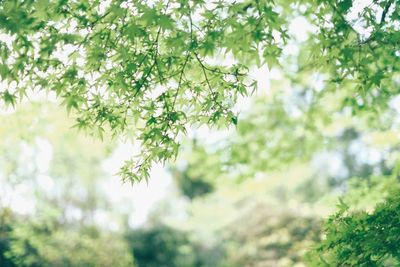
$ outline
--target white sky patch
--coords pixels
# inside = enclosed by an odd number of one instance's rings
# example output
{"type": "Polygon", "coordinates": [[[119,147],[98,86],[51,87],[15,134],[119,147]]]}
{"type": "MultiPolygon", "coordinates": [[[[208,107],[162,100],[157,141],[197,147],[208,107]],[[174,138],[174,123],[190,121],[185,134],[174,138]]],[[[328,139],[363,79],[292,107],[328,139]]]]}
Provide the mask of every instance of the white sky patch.
{"type": "Polygon", "coordinates": [[[104,1],[100,1],[100,3],[98,7],[98,13],[101,15],[105,14],[105,13],[107,9],[110,5],[112,1],[110,0],[102,0],[104,1]]]}
{"type": "Polygon", "coordinates": [[[55,187],[55,183],[53,178],[47,175],[41,174],[39,174],[36,178],[36,180],[40,188],[49,195],[52,195],[53,191],[55,187]]]}
{"type": "Polygon", "coordinates": [[[250,76],[255,78],[254,79],[257,81],[257,93],[259,94],[263,94],[267,93],[270,89],[271,86],[270,83],[271,74],[269,69],[267,65],[265,64],[259,68],[255,68],[250,71],[250,76]]]}
{"type": "Polygon", "coordinates": [[[352,154],[357,155],[356,160],[359,163],[367,163],[373,165],[375,165],[379,163],[382,159],[382,154],[378,149],[370,147],[367,147],[366,144],[358,140],[352,142],[349,148],[352,154]]]}
{"type": "Polygon", "coordinates": [[[35,198],[32,190],[32,186],[27,183],[22,183],[17,185],[13,188],[11,193],[13,194],[12,199],[9,204],[10,208],[17,213],[25,215],[30,215],[34,214],[35,210],[35,198]]]}
{"type": "MultiPolygon", "coordinates": [[[[111,178],[105,180],[102,190],[116,207],[120,208],[122,212],[129,214],[129,222],[132,227],[138,227],[145,223],[151,211],[157,204],[161,200],[169,193],[172,185],[172,177],[161,164],[156,164],[152,169],[150,173],[150,178],[148,182],[144,181],[132,185],[129,183],[122,183],[119,177],[115,175],[111,178]]],[[[127,160],[139,151],[139,147],[131,144],[121,144],[108,159],[103,162],[103,167],[110,175],[117,173],[125,160],[127,160]]]]}
{"type": "Polygon", "coordinates": [[[57,59],[61,61],[63,64],[68,66],[70,62],[70,60],[69,58],[72,53],[78,50],[76,45],[68,44],[64,44],[66,45],[59,45],[52,55],[57,59]]]}
{"type": "Polygon", "coordinates": [[[366,7],[371,6],[371,4],[374,2],[371,0],[354,0],[352,4],[352,8],[350,10],[347,14],[347,19],[349,19],[351,21],[358,21],[360,18],[361,13],[366,7]]]}
{"type": "Polygon", "coordinates": [[[391,101],[389,102],[389,106],[393,109],[399,114],[400,114],[400,95],[396,95],[398,96],[393,97],[391,101]]]}
{"type": "Polygon", "coordinates": [[[312,162],[312,165],[317,172],[318,173],[320,173],[334,177],[341,178],[346,177],[348,172],[346,168],[343,163],[342,155],[340,153],[336,152],[323,152],[315,156],[312,162]]]}
{"type": "Polygon", "coordinates": [[[41,138],[37,138],[36,141],[36,147],[35,160],[36,166],[38,170],[40,173],[44,173],[48,171],[53,156],[53,152],[52,147],[49,141],[46,140],[41,138]]]}
{"type": "Polygon", "coordinates": [[[2,188],[0,200],[0,205],[7,206],[17,213],[34,215],[35,209],[35,195],[34,193],[35,183],[46,192],[50,193],[54,187],[54,183],[53,179],[45,174],[48,171],[52,157],[52,145],[46,140],[38,137],[33,145],[23,142],[20,145],[19,149],[20,149],[17,161],[19,164],[23,164],[23,168],[17,168],[18,173],[13,175],[33,178],[30,180],[24,180],[23,182],[16,180],[14,184],[11,183],[9,179],[13,177],[5,177],[0,174],[0,185],[2,188]]]}
{"type": "Polygon", "coordinates": [[[352,7],[346,16],[346,19],[352,24],[354,29],[361,35],[363,39],[367,39],[370,35],[372,32],[372,27],[366,27],[366,24],[362,17],[362,12],[363,12],[365,8],[369,7],[372,9],[376,9],[373,11],[377,12],[379,18],[379,14],[381,14],[382,10],[378,10],[381,9],[375,3],[374,5],[372,0],[356,0],[352,2],[353,6],[352,7]]]}
{"type": "Polygon", "coordinates": [[[83,213],[81,209],[71,206],[67,206],[65,209],[64,214],[65,212],[65,217],[70,220],[81,220],[83,217],[83,213]]]}
{"type": "Polygon", "coordinates": [[[108,229],[112,231],[116,231],[120,230],[120,226],[118,222],[114,216],[108,212],[104,210],[96,210],[94,213],[94,222],[98,225],[104,226],[108,229]]]}
{"type": "Polygon", "coordinates": [[[315,33],[317,29],[316,27],[309,23],[306,19],[306,18],[300,16],[295,18],[290,22],[289,27],[288,29],[290,34],[295,37],[295,38],[298,42],[302,42],[306,41],[310,33],[315,33]]]}

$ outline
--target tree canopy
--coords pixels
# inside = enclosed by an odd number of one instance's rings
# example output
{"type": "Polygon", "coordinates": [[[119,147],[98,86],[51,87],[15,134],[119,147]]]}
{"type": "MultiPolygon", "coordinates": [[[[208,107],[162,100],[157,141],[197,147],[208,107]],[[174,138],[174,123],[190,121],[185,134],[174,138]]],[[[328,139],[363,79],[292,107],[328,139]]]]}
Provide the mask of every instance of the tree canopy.
{"type": "Polygon", "coordinates": [[[365,110],[378,110],[385,107],[393,94],[399,93],[399,28],[400,4],[394,0],[371,1],[368,5],[356,7],[351,0],[334,1],[280,0],[215,1],[199,0],[171,0],[167,1],[115,0],[106,2],[95,0],[76,1],[60,0],[8,0],[0,2],[0,75],[2,83],[0,94],[5,103],[13,105],[32,91],[54,92],[76,119],[76,127],[101,137],[106,133],[140,141],[140,155],[125,163],[120,172],[124,180],[137,181],[148,177],[152,164],[176,157],[181,137],[190,127],[204,124],[220,126],[236,125],[239,117],[234,107],[239,97],[251,94],[258,85],[249,73],[253,67],[267,64],[269,68],[279,68],[296,84],[301,84],[300,74],[314,72],[324,77],[323,89],[308,88],[314,99],[333,91],[342,93],[338,109],[365,110]],[[304,17],[314,28],[305,41],[300,42],[288,33],[288,27],[297,17],[304,17]],[[294,41],[300,44],[300,52],[294,57],[281,52],[294,41]]]}

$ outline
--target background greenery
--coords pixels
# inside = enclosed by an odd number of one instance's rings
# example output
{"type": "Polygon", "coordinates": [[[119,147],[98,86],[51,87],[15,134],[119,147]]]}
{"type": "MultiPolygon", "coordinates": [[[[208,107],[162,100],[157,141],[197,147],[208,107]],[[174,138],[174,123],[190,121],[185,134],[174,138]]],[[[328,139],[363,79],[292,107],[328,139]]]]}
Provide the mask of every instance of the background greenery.
{"type": "MultiPolygon", "coordinates": [[[[129,222],[130,215],[135,221],[135,210],[122,208],[107,193],[107,187],[114,178],[104,168],[103,163],[112,156],[117,141],[101,142],[71,129],[72,123],[65,113],[54,103],[37,101],[19,106],[16,112],[2,114],[1,146],[2,193],[1,204],[1,266],[108,266],[118,264],[122,266],[304,266],[337,265],[395,265],[397,261],[398,215],[397,149],[398,141],[394,116],[382,115],[388,123],[387,127],[372,131],[366,118],[353,120],[351,115],[344,115],[324,126],[324,131],[317,129],[302,132],[308,136],[295,137],[292,127],[302,127],[301,118],[292,119],[280,105],[271,106],[267,96],[257,96],[236,130],[226,134],[229,138],[215,139],[210,146],[208,136],[186,140],[181,156],[168,168],[173,177],[171,183],[173,190],[161,198],[152,208],[149,216],[144,224],[134,226],[129,222]],[[275,147],[264,141],[267,132],[279,139],[275,147]],[[265,117],[277,118],[278,114],[284,123],[280,125],[270,120],[266,123],[259,122],[265,117]],[[279,150],[280,145],[291,147],[286,152],[279,150]],[[334,213],[325,224],[324,218],[334,213]]],[[[125,184],[129,190],[136,186],[125,184]]]]}
{"type": "Polygon", "coordinates": [[[396,266],[400,264],[399,161],[399,77],[400,1],[309,1],[305,0],[193,1],[181,0],[159,1],[83,1],[11,0],[0,2],[0,96],[2,100],[0,126],[0,266],[217,266],[221,267],[262,266],[396,266]],[[164,191],[145,191],[146,183],[155,189],[165,186],[164,191]],[[122,166],[116,178],[109,167],[122,166]],[[138,188],[149,194],[134,198],[138,188]],[[114,181],[119,179],[126,184],[117,187],[114,181]]]}

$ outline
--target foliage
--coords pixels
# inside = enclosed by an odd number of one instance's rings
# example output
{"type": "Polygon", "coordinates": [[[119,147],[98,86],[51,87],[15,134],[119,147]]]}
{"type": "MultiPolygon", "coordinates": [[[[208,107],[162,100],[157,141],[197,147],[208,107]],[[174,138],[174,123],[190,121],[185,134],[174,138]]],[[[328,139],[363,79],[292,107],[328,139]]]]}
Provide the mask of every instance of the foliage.
{"type": "MultiPolygon", "coordinates": [[[[338,211],[327,220],[324,231],[326,237],[308,256],[311,266],[394,266],[400,264],[399,245],[399,236],[400,232],[399,223],[399,205],[400,201],[399,197],[400,187],[399,182],[389,178],[380,178],[386,180],[382,183],[390,187],[385,190],[379,190],[379,192],[389,192],[388,196],[382,201],[370,212],[363,210],[353,210],[342,200],[338,206],[338,211]]],[[[349,197],[358,198],[351,192],[349,192],[349,197]]]]}
{"type": "MultiPolygon", "coordinates": [[[[130,232],[127,239],[139,264],[146,266],[231,266],[256,265],[289,266],[302,263],[305,247],[319,240],[319,215],[305,213],[310,208],[325,209],[323,194],[328,198],[349,190],[336,214],[330,217],[325,228],[326,237],[309,257],[310,265],[390,266],[399,264],[398,229],[399,184],[397,178],[383,186],[376,184],[373,175],[397,175],[398,145],[398,114],[388,107],[399,93],[399,26],[400,2],[395,0],[365,1],[338,0],[328,1],[293,0],[193,1],[184,0],[152,1],[141,0],[81,1],[57,0],[6,0],[0,2],[0,97],[6,106],[15,106],[26,97],[42,92],[57,96],[76,121],[75,127],[103,139],[113,136],[134,140],[141,146],[139,154],[126,162],[120,173],[123,180],[133,182],[148,178],[152,164],[176,158],[184,135],[192,128],[205,124],[219,127],[236,126],[237,133],[217,149],[208,150],[196,145],[183,165],[175,168],[175,177],[182,193],[191,199],[186,209],[186,223],[181,231],[161,225],[130,232]],[[253,103],[252,110],[239,119],[236,103],[256,90],[257,84],[250,71],[266,64],[270,73],[282,73],[281,85],[273,84],[266,95],[253,103]],[[323,152],[339,154],[343,175],[312,170],[310,162],[323,152]],[[377,154],[380,162],[363,160],[364,154],[353,147],[366,146],[373,133],[386,140],[377,154]],[[289,28],[302,18],[311,29],[305,38],[299,38],[289,28]],[[254,181],[237,184],[237,178],[257,177],[254,181]],[[271,211],[274,203],[290,213],[271,211]],[[374,208],[359,208],[366,203],[380,203],[374,208]],[[202,246],[205,242],[196,243],[203,238],[217,246],[202,246]],[[312,81],[316,76],[321,80],[319,85],[312,81]],[[285,174],[276,174],[284,168],[285,174]]],[[[3,120],[5,127],[0,128],[1,180],[9,188],[26,187],[35,204],[27,217],[7,214],[8,208],[1,207],[1,259],[9,265],[36,266],[109,266],[116,261],[125,266],[134,264],[120,233],[100,229],[96,224],[95,213],[112,213],[107,200],[97,188],[103,175],[100,164],[107,154],[105,147],[65,132],[65,119],[47,128],[37,112],[51,113],[53,122],[59,119],[52,108],[43,111],[40,104],[33,108],[18,110],[15,117],[3,120]],[[41,150],[48,142],[55,152],[49,168],[41,168],[31,150],[41,150]],[[53,191],[44,184],[46,177],[57,182],[53,191]],[[81,215],[75,218],[68,213],[77,209],[81,215]],[[27,128],[23,134],[15,129],[27,128]]]]}
{"type": "Polygon", "coordinates": [[[25,266],[29,267],[40,266],[108,266],[133,266],[133,261],[123,240],[114,233],[101,232],[97,229],[93,228],[84,229],[84,228],[79,229],[69,226],[57,225],[57,223],[48,220],[44,221],[37,221],[29,222],[25,220],[20,222],[17,221],[13,222],[11,236],[11,245],[10,249],[6,254],[7,258],[18,266],[25,266]]]}
{"type": "Polygon", "coordinates": [[[236,221],[234,225],[230,226],[228,231],[232,231],[230,235],[227,258],[228,263],[227,266],[300,266],[305,263],[304,257],[310,246],[320,240],[320,232],[321,222],[318,218],[311,216],[305,216],[289,210],[280,212],[265,211],[272,208],[262,205],[258,205],[236,221]],[[247,219],[251,216],[251,220],[247,219]]]}
{"type": "Polygon", "coordinates": [[[396,79],[399,68],[396,46],[399,38],[396,21],[399,13],[398,1],[387,0],[364,7],[360,12],[359,21],[352,21],[347,17],[352,10],[353,1],[284,1],[252,0],[236,2],[226,1],[199,1],[176,0],[150,2],[138,0],[133,1],[113,0],[109,4],[90,0],[76,2],[60,0],[20,1],[9,0],[0,3],[0,24],[3,40],[0,47],[1,62],[0,71],[1,80],[8,85],[0,93],[5,103],[13,105],[30,90],[37,89],[53,92],[61,98],[68,111],[75,111],[77,129],[85,129],[101,137],[109,130],[115,135],[122,135],[140,140],[142,149],[138,159],[127,162],[121,170],[123,179],[136,181],[148,177],[148,171],[153,162],[176,157],[179,147],[179,137],[184,134],[189,126],[202,124],[221,125],[237,124],[237,116],[232,108],[238,97],[254,91],[256,84],[247,73],[251,66],[267,64],[271,67],[278,66],[283,59],[282,51],[291,38],[287,30],[291,19],[301,15],[318,29],[302,51],[297,62],[301,71],[317,71],[328,76],[327,92],[349,86],[343,99],[343,106],[375,108],[377,102],[385,104],[397,87],[396,79]],[[223,64],[226,58],[232,59],[234,64],[223,64]],[[362,32],[355,29],[360,24],[362,32]],[[363,31],[369,31],[368,37],[363,31]]]}
{"type": "Polygon", "coordinates": [[[134,230],[127,234],[127,239],[132,249],[132,253],[137,261],[138,266],[147,266],[151,267],[156,266],[193,266],[193,260],[190,249],[188,238],[184,233],[176,232],[172,229],[166,226],[161,225],[150,229],[144,229],[134,230]]]}
{"type": "MultiPolygon", "coordinates": [[[[133,260],[126,243],[120,231],[112,231],[99,227],[95,219],[96,213],[106,210],[110,203],[99,187],[105,176],[104,172],[101,168],[101,161],[108,155],[107,146],[71,131],[65,114],[58,109],[54,103],[33,102],[20,108],[16,112],[9,114],[2,114],[0,118],[1,124],[8,126],[0,129],[0,149],[2,157],[0,159],[0,186],[2,191],[0,197],[0,266],[11,266],[133,266],[133,260]],[[17,188],[25,188],[22,194],[17,188]]],[[[119,215],[115,214],[117,220],[119,215]]]]}
{"type": "MultiPolygon", "coordinates": [[[[251,106],[249,112],[243,114],[237,131],[229,138],[215,143],[211,149],[199,141],[181,158],[185,162],[189,162],[193,159],[202,159],[193,164],[186,164],[186,173],[206,173],[214,183],[214,191],[200,198],[193,199],[188,213],[190,217],[189,223],[177,225],[187,227],[200,235],[207,231],[205,239],[209,242],[214,239],[222,238],[226,254],[225,262],[227,266],[306,266],[314,263],[304,256],[309,249],[320,242],[323,217],[330,213],[330,206],[345,190],[344,201],[353,209],[370,209],[393,189],[399,187],[398,180],[385,177],[396,174],[396,165],[398,141],[396,123],[387,117],[391,112],[375,115],[375,119],[384,121],[377,130],[375,124],[371,125],[367,116],[354,117],[343,114],[317,128],[307,128],[305,122],[309,114],[293,117],[286,110],[284,104],[274,106],[264,97],[260,97],[251,106]],[[333,163],[319,157],[320,153],[333,154],[340,162],[339,169],[334,172],[327,170],[333,163]],[[239,170],[244,177],[253,177],[257,179],[247,179],[234,182],[239,170]],[[378,160],[371,161],[368,156],[371,148],[378,160]],[[315,166],[316,159],[323,160],[319,165],[315,166]],[[307,213],[307,208],[314,210],[314,214],[307,213]],[[214,159],[210,165],[206,159],[214,159]],[[275,143],[270,142],[275,138],[279,140],[275,143]],[[209,224],[209,219],[213,217],[213,223],[209,224]]],[[[326,266],[348,266],[334,260],[326,266]]],[[[318,118],[324,118],[327,109],[319,109],[318,118]]],[[[386,228],[394,229],[387,220],[386,228]]],[[[323,266],[323,262],[317,261],[316,266],[323,266]]],[[[341,247],[332,246],[340,253],[341,247]]],[[[322,250],[313,255],[318,257],[322,250]]],[[[380,222],[385,225],[385,219],[380,222]]],[[[349,244],[343,241],[343,246],[349,244]]],[[[385,250],[385,244],[380,247],[385,250]]]]}
{"type": "Polygon", "coordinates": [[[192,177],[188,175],[188,171],[185,170],[181,172],[175,171],[175,176],[178,186],[180,189],[183,195],[187,196],[188,198],[193,199],[193,198],[205,195],[213,191],[213,187],[212,183],[206,181],[200,177],[192,177]]]}
{"type": "Polygon", "coordinates": [[[222,175],[220,157],[217,153],[213,154],[207,151],[203,145],[197,145],[197,140],[194,140],[191,145],[184,146],[188,151],[183,151],[182,155],[179,159],[179,161],[182,166],[174,166],[170,168],[178,187],[183,195],[187,196],[189,199],[193,199],[197,197],[200,197],[212,192],[214,189],[215,177],[222,175]]]}
{"type": "Polygon", "coordinates": [[[285,108],[283,101],[277,95],[275,98],[269,99],[265,97],[261,97],[255,101],[251,110],[242,116],[241,123],[239,124],[235,133],[220,150],[221,158],[225,159],[224,163],[232,176],[243,178],[252,177],[258,172],[280,169],[285,166],[287,162],[299,161],[308,162],[315,151],[322,148],[323,136],[313,127],[308,123],[306,116],[294,117],[285,108]]]}
{"type": "Polygon", "coordinates": [[[197,244],[191,240],[188,234],[163,224],[158,224],[153,227],[133,230],[127,233],[127,239],[135,259],[136,264],[140,267],[144,266],[148,267],[165,266],[194,267],[217,266],[223,255],[223,251],[219,248],[213,247],[208,249],[200,244],[197,244]]]}
{"type": "Polygon", "coordinates": [[[331,90],[340,90],[345,84],[351,84],[351,91],[346,94],[343,105],[352,107],[356,110],[377,110],[386,105],[391,96],[397,94],[399,66],[399,59],[395,52],[399,39],[397,22],[399,18],[399,6],[398,1],[379,1],[366,6],[359,12],[355,18],[349,19],[349,15],[355,3],[349,0],[341,1],[328,1],[323,5],[319,5],[315,14],[317,25],[324,25],[317,34],[315,43],[310,49],[310,56],[315,59],[314,63],[325,72],[330,73],[330,79],[335,82],[331,86],[331,90]],[[329,19],[325,16],[328,12],[332,12],[329,19]],[[393,8],[393,12],[389,12],[393,8]]]}
{"type": "Polygon", "coordinates": [[[126,164],[122,171],[123,177],[135,180],[146,178],[148,169],[152,161],[163,161],[176,155],[178,147],[177,136],[186,132],[187,125],[200,122],[217,123],[230,123],[237,120],[230,108],[239,94],[245,94],[248,86],[255,85],[245,77],[248,68],[241,64],[228,67],[207,63],[205,58],[221,49],[231,52],[244,59],[258,54],[253,45],[276,45],[271,38],[261,34],[256,40],[252,38],[253,29],[267,29],[283,32],[276,13],[272,12],[270,4],[264,3],[263,8],[270,10],[268,14],[256,13],[255,8],[242,4],[228,5],[221,2],[212,9],[206,9],[203,1],[158,1],[154,5],[139,1],[114,1],[101,12],[100,1],[85,1],[77,3],[66,1],[6,1],[1,4],[2,31],[12,39],[12,48],[2,41],[2,80],[10,82],[17,81],[17,90],[2,92],[3,100],[14,105],[17,97],[25,95],[27,89],[40,88],[55,92],[62,100],[68,111],[77,110],[77,128],[89,128],[101,137],[106,128],[117,134],[135,130],[137,138],[142,141],[142,151],[140,160],[137,165],[132,162],[126,164]],[[65,62],[57,56],[57,51],[65,50],[70,48],[65,62]],[[201,19],[194,20],[194,14],[201,14],[201,19]],[[243,42],[239,47],[236,42],[238,38],[243,42]],[[230,34],[225,35],[229,28],[230,34]],[[274,24],[267,23],[274,20],[274,24]]]}
{"type": "Polygon", "coordinates": [[[8,267],[12,267],[17,266],[14,262],[10,260],[6,257],[6,253],[10,250],[10,245],[11,241],[9,235],[12,229],[13,216],[12,212],[8,209],[3,209],[1,210],[0,211],[0,260],[1,266],[8,267]]]}

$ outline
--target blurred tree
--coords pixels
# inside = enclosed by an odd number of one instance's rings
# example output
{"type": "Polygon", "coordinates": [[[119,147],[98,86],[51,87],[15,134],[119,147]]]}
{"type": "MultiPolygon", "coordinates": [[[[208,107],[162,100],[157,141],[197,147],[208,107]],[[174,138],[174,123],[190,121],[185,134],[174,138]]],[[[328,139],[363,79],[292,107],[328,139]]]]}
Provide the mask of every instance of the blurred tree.
{"type": "MultiPolygon", "coordinates": [[[[307,121],[309,113],[292,116],[283,103],[272,105],[267,97],[261,97],[252,104],[248,114],[244,113],[237,130],[230,138],[217,142],[209,152],[201,141],[182,154],[182,160],[189,163],[193,157],[200,159],[197,164],[187,164],[185,171],[195,173],[207,172],[209,181],[213,182],[214,190],[203,198],[194,198],[188,210],[189,222],[177,226],[186,227],[208,241],[216,238],[225,245],[226,257],[220,261],[228,266],[308,266],[309,261],[304,258],[306,251],[322,239],[321,232],[323,218],[330,210],[330,203],[339,196],[345,194],[350,207],[355,208],[368,201],[375,203],[382,200],[391,189],[399,187],[398,180],[393,180],[389,183],[379,183],[385,179],[385,175],[395,175],[399,140],[395,114],[391,109],[374,116],[375,120],[384,122],[377,127],[375,123],[370,121],[370,114],[366,113],[355,117],[347,113],[342,114],[330,113],[330,107],[318,107],[318,117],[323,120],[329,114],[334,116],[334,120],[308,127],[307,121]],[[335,159],[340,163],[335,170],[331,168],[335,159]],[[252,180],[244,179],[237,183],[237,178],[256,177],[252,180]],[[325,152],[329,157],[320,157],[325,152]],[[212,217],[213,224],[207,224],[212,217]],[[315,213],[310,213],[309,209],[314,209],[315,213]],[[275,112],[281,116],[274,116],[275,112]]],[[[396,226],[392,226],[389,219],[385,227],[396,232],[396,226]]],[[[383,245],[378,249],[392,251],[390,246],[383,245]]],[[[334,261],[329,266],[341,265],[334,261]]],[[[355,218],[354,227],[360,222],[355,218]]],[[[383,218],[380,223],[385,223],[383,218]]],[[[341,253],[339,247],[337,253],[341,253]]]]}
{"type": "Polygon", "coordinates": [[[133,266],[133,260],[126,243],[120,231],[111,231],[108,226],[122,220],[122,214],[115,213],[113,217],[108,215],[106,225],[100,226],[96,214],[103,213],[108,210],[108,200],[99,188],[105,177],[101,164],[108,152],[105,145],[71,131],[65,114],[58,109],[54,103],[33,102],[20,108],[14,113],[0,115],[0,122],[8,127],[0,129],[0,154],[0,181],[2,193],[0,197],[0,266],[7,266],[133,266]],[[25,191],[18,191],[23,187],[25,191]]]}
{"type": "Polygon", "coordinates": [[[5,253],[7,258],[18,266],[36,267],[37,266],[71,266],[75,267],[86,266],[120,266],[122,267],[133,266],[133,260],[123,239],[117,234],[94,228],[76,227],[69,225],[57,225],[57,222],[48,220],[43,220],[39,221],[14,221],[11,234],[11,245],[9,251],[5,253]]]}
{"type": "Polygon", "coordinates": [[[320,240],[320,235],[321,221],[318,217],[312,216],[304,216],[303,214],[288,210],[279,212],[275,211],[267,205],[259,204],[238,218],[235,223],[227,228],[229,238],[225,241],[229,243],[227,258],[228,266],[252,266],[256,267],[291,266],[302,266],[305,262],[304,257],[310,246],[320,240]]]}
{"type": "Polygon", "coordinates": [[[194,261],[192,249],[186,233],[181,232],[164,225],[158,225],[149,229],[133,230],[127,234],[127,239],[137,264],[139,267],[174,266],[180,266],[184,267],[189,266],[194,266],[194,261]]]}
{"type": "Polygon", "coordinates": [[[218,154],[214,154],[207,152],[204,146],[196,146],[197,141],[195,139],[189,147],[188,151],[184,151],[179,161],[181,166],[174,166],[170,168],[178,187],[183,195],[187,196],[190,199],[206,195],[214,190],[215,177],[222,175],[220,158],[218,154]]]}
{"type": "Polygon", "coordinates": [[[14,220],[11,210],[7,209],[1,209],[0,212],[0,260],[1,266],[8,267],[16,267],[17,265],[11,260],[6,257],[6,253],[10,250],[10,244],[11,242],[10,233],[12,229],[12,224],[14,220]]]}
{"type": "Polygon", "coordinates": [[[186,267],[205,267],[218,266],[219,261],[221,261],[223,254],[222,248],[213,247],[208,249],[199,244],[190,240],[189,234],[187,233],[162,224],[157,224],[152,227],[132,230],[127,233],[127,239],[135,259],[135,263],[140,267],[165,267],[169,266],[186,267]]]}
{"type": "Polygon", "coordinates": [[[174,170],[174,175],[180,189],[183,195],[184,195],[191,199],[204,195],[205,195],[213,191],[213,184],[210,182],[205,181],[202,177],[193,177],[188,174],[189,170],[177,171],[179,170],[174,170]]]}

